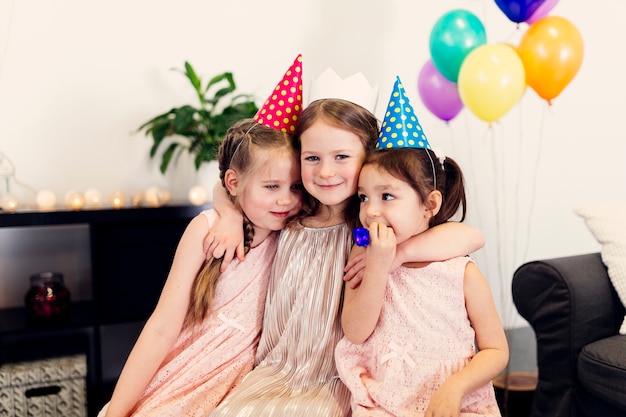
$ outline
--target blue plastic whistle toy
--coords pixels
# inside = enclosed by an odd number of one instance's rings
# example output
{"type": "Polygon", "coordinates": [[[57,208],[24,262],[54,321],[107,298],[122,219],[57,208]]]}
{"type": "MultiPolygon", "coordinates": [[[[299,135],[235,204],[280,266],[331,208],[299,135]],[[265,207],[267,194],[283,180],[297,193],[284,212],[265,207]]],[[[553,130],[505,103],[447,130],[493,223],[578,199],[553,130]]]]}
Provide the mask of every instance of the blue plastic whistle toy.
{"type": "Polygon", "coordinates": [[[354,228],[353,233],[356,246],[360,246],[364,247],[369,245],[370,241],[369,233],[367,228],[361,227],[359,228],[354,228]]]}

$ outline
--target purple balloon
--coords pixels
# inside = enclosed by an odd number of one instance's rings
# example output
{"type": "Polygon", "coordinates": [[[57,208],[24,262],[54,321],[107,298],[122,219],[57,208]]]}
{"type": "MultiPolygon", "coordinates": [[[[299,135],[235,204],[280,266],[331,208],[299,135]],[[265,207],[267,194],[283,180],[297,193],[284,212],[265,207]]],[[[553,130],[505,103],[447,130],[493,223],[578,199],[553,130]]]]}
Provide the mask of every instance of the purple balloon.
{"type": "Polygon", "coordinates": [[[536,21],[544,17],[552,10],[559,0],[545,0],[529,18],[525,20],[525,24],[526,23],[530,25],[536,21]]]}
{"type": "Polygon", "coordinates": [[[440,119],[447,122],[453,119],[462,110],[463,105],[458,92],[457,84],[444,77],[437,69],[430,58],[424,65],[418,77],[418,92],[425,106],[436,116],[440,119]]]}

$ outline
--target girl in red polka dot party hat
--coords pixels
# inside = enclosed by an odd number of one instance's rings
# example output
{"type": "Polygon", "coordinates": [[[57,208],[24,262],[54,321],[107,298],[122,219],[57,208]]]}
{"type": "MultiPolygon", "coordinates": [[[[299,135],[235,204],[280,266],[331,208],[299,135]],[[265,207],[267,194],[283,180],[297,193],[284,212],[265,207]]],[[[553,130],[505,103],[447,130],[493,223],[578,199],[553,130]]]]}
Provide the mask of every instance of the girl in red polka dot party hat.
{"type": "Polygon", "coordinates": [[[171,268],[156,308],[146,323],[121,373],[111,400],[100,412],[100,416],[136,416],[205,417],[252,368],[259,340],[270,273],[278,241],[278,233],[301,208],[300,164],[289,133],[295,125],[301,110],[300,63],[298,59],[289,74],[289,81],[274,92],[266,104],[272,111],[259,113],[258,118],[241,120],[228,130],[218,152],[221,186],[230,200],[245,216],[243,227],[246,262],[233,261],[225,271],[220,271],[221,259],[207,260],[202,248],[203,240],[216,224],[218,213],[213,209],[206,210],[191,220],[179,242],[171,268]]]}
{"type": "Polygon", "coordinates": [[[459,416],[463,417],[500,416],[491,381],[505,368],[508,360],[508,344],[488,284],[470,257],[462,256],[439,262],[409,262],[397,267],[393,266],[398,246],[447,221],[458,212],[465,218],[465,195],[462,171],[453,159],[433,152],[398,78],[395,84],[380,132],[376,150],[368,155],[359,176],[360,221],[368,232],[368,238],[360,237],[366,247],[364,276],[359,288],[346,288],[341,319],[345,336],[337,345],[335,355],[339,376],[352,393],[351,408],[353,417],[386,416],[459,416]]]}

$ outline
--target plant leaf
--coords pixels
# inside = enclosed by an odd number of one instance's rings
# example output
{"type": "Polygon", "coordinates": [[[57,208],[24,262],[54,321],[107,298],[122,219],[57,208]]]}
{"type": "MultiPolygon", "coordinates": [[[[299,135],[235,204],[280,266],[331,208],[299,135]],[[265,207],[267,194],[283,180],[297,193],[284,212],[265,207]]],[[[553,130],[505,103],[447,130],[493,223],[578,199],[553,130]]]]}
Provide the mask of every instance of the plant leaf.
{"type": "Polygon", "coordinates": [[[171,122],[168,120],[161,120],[151,128],[150,127],[149,131],[152,135],[153,141],[153,145],[150,151],[150,157],[152,158],[156,153],[158,148],[170,130],[171,126],[171,122]]]}
{"type": "Polygon", "coordinates": [[[236,89],[232,73],[228,72],[224,72],[224,73],[219,74],[210,79],[204,91],[205,95],[208,92],[211,87],[220,82],[224,80],[228,82],[232,92],[236,89]]]}
{"type": "Polygon", "coordinates": [[[185,74],[198,94],[201,95],[202,93],[201,80],[197,75],[194,69],[191,64],[187,61],[186,60],[184,64],[185,66],[185,74]]]}
{"type": "Polygon", "coordinates": [[[154,117],[141,125],[137,130],[140,131],[144,129],[149,127],[157,122],[161,119],[169,119],[171,114],[175,114],[177,110],[176,108],[173,108],[169,110],[169,111],[154,117]]]}
{"type": "Polygon", "coordinates": [[[173,129],[179,134],[183,132],[193,125],[195,121],[194,117],[197,111],[194,107],[187,105],[178,109],[176,113],[175,118],[173,124],[173,129]]]}
{"type": "Polygon", "coordinates": [[[162,174],[166,174],[165,173],[174,153],[178,147],[180,145],[177,143],[171,143],[163,154],[162,157],[162,161],[160,165],[160,170],[162,174]]]}

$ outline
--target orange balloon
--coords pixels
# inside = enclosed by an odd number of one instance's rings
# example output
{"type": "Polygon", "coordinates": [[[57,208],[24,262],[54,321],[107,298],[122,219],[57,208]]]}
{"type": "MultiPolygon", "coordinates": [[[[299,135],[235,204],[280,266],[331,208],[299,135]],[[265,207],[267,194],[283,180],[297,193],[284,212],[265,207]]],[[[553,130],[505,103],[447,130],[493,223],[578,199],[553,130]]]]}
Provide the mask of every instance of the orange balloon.
{"type": "Polygon", "coordinates": [[[550,103],[550,100],[558,96],[561,92],[572,80],[577,73],[582,63],[584,50],[582,36],[576,27],[566,19],[556,16],[548,16],[538,20],[530,26],[522,38],[518,49],[524,66],[527,84],[541,97],[550,103]]]}

